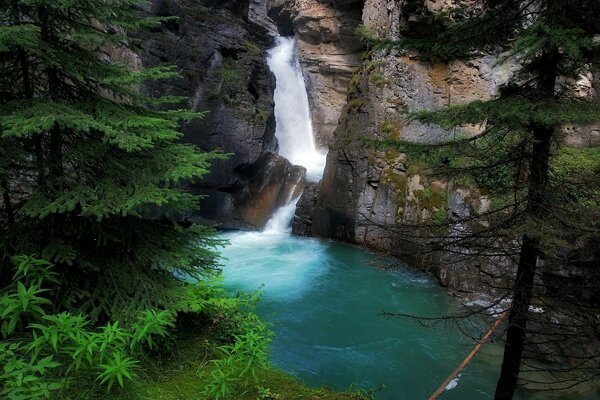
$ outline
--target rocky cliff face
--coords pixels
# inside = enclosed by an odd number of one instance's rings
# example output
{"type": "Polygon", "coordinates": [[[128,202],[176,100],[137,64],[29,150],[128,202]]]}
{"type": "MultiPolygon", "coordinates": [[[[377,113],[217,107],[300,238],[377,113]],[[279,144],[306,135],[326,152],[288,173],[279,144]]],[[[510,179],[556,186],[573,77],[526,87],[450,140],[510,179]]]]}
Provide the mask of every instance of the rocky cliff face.
{"type": "MultiPolygon", "coordinates": [[[[461,61],[444,62],[431,60],[421,53],[388,50],[366,54],[347,85],[347,96],[330,147],[325,172],[316,197],[312,191],[301,203],[293,229],[299,234],[310,234],[350,241],[400,255],[415,265],[432,271],[441,283],[458,290],[473,291],[480,280],[475,278],[495,274],[502,268],[502,276],[510,276],[511,263],[497,262],[495,266],[474,259],[468,262],[428,257],[415,253],[414,244],[394,232],[414,229],[415,234],[424,225],[440,219],[452,221],[486,213],[492,200],[474,187],[427,178],[422,171],[428,167],[424,162],[393,150],[382,151],[364,145],[359,137],[378,140],[390,138],[406,140],[417,143],[434,143],[443,141],[455,135],[470,135],[481,130],[480,126],[468,126],[456,132],[408,120],[402,116],[407,111],[429,110],[472,101],[489,99],[497,94],[501,86],[510,79],[519,66],[515,62],[496,63],[500,55],[490,54],[465,62],[461,61]],[[314,204],[314,212],[306,211],[314,204]]],[[[419,30],[415,15],[425,10],[436,12],[469,0],[366,0],[360,3],[349,2],[343,6],[323,0],[320,7],[344,8],[350,6],[360,9],[362,23],[370,35],[392,40],[419,30]]],[[[565,127],[565,140],[570,144],[583,146],[598,142],[598,128],[593,126],[565,127]]],[[[573,85],[582,96],[594,96],[598,86],[592,70],[573,85]]],[[[310,32],[320,31],[314,27],[310,32]]]]}
{"type": "Polygon", "coordinates": [[[141,34],[142,62],[146,65],[177,65],[182,77],[166,83],[149,86],[144,89],[159,95],[182,95],[190,98],[187,106],[197,111],[208,111],[203,119],[190,122],[183,127],[184,140],[206,151],[218,150],[231,155],[228,159],[215,162],[208,177],[199,182],[190,183],[191,190],[208,197],[201,203],[201,213],[189,216],[191,220],[207,223],[215,223],[227,228],[260,228],[293,186],[303,182],[304,169],[290,165],[286,160],[276,155],[278,148],[273,110],[274,78],[267,67],[263,51],[270,46],[276,31],[275,25],[267,16],[266,2],[257,0],[198,1],[186,0],[174,1],[154,0],[148,12],[160,16],[175,16],[179,18],[141,34]]]}
{"type": "MultiPolygon", "coordinates": [[[[293,232],[334,238],[364,244],[370,247],[400,255],[413,264],[432,271],[443,284],[462,290],[471,290],[476,279],[471,279],[472,273],[493,273],[478,265],[479,271],[473,270],[472,265],[453,263],[416,254],[413,244],[393,233],[395,229],[424,224],[439,219],[456,219],[485,212],[489,208],[490,199],[472,188],[462,187],[452,183],[428,179],[422,172],[425,167],[422,163],[396,151],[382,151],[365,146],[357,137],[373,139],[400,138],[419,143],[433,143],[442,141],[456,134],[467,134],[478,131],[480,127],[467,127],[464,132],[449,132],[438,127],[425,125],[404,119],[402,112],[439,108],[479,99],[488,99],[496,94],[500,86],[510,78],[516,66],[509,63],[494,67],[497,57],[489,55],[467,62],[434,63],[418,53],[385,51],[370,54],[361,61],[348,83],[347,94],[329,152],[325,172],[316,197],[312,192],[301,201],[293,232]],[[306,210],[314,204],[313,214],[306,210]]],[[[408,29],[414,29],[412,13],[424,7],[437,11],[448,5],[442,1],[410,1],[366,0],[363,4],[353,3],[361,12],[361,21],[370,32],[382,38],[396,39],[408,29]]]]}

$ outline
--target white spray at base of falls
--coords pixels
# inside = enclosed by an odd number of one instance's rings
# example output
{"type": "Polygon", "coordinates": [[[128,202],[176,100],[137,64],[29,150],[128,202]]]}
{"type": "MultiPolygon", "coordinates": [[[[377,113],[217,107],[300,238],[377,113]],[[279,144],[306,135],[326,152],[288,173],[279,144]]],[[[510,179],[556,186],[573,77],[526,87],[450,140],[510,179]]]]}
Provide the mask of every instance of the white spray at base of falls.
{"type": "Polygon", "coordinates": [[[277,37],[275,47],[268,51],[267,62],[276,79],[276,86],[274,94],[276,126],[276,136],[279,142],[279,154],[289,160],[292,164],[304,166],[307,170],[307,181],[320,181],[325,166],[326,154],[317,149],[314,138],[307,93],[301,67],[297,55],[295,39],[287,37],[277,37]]]}
{"type": "Polygon", "coordinates": [[[273,235],[288,235],[291,231],[290,224],[294,216],[297,202],[298,202],[299,198],[294,199],[290,203],[285,206],[278,208],[268,221],[263,231],[264,234],[273,235]]]}

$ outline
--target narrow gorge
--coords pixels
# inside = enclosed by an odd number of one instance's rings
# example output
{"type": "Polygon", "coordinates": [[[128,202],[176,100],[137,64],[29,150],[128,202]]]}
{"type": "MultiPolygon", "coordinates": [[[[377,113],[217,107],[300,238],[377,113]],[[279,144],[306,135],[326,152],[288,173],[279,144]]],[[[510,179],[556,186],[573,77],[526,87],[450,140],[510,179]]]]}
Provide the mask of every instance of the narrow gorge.
{"type": "MultiPolygon", "coordinates": [[[[371,40],[392,42],[423,33],[420,16],[444,12],[469,1],[309,0],[254,0],[204,4],[155,2],[160,10],[181,17],[176,28],[159,34],[160,40],[143,38],[151,61],[158,46],[169,61],[178,60],[187,80],[166,92],[188,90],[194,109],[211,111],[201,123],[184,127],[185,139],[207,150],[218,149],[234,154],[192,189],[208,196],[201,205],[201,212],[187,218],[227,229],[255,231],[225,234],[232,244],[222,252],[227,258],[223,272],[232,289],[256,290],[264,284],[263,317],[275,312],[283,321],[275,342],[273,360],[279,366],[314,384],[348,385],[364,380],[369,387],[384,383],[392,389],[376,398],[394,398],[391,393],[408,393],[409,388],[396,382],[400,365],[417,364],[427,369],[444,360],[458,360],[460,337],[453,332],[449,349],[433,355],[423,349],[433,362],[400,360],[407,350],[399,350],[387,374],[363,375],[368,353],[380,362],[389,348],[372,343],[356,350],[358,370],[331,374],[346,362],[324,354],[323,365],[303,364],[302,357],[289,355],[291,349],[309,339],[306,332],[289,329],[307,323],[288,310],[310,306],[324,281],[332,294],[339,286],[340,294],[357,292],[381,302],[379,310],[371,309],[371,316],[384,311],[413,314],[429,296],[444,299],[421,310],[426,315],[447,316],[459,304],[444,291],[431,288],[429,278],[412,276],[422,270],[464,302],[483,305],[503,300],[503,288],[511,285],[517,266],[509,257],[487,259],[475,255],[478,245],[464,244],[448,254],[423,251],[423,243],[430,246],[436,233],[431,226],[442,221],[448,225],[447,237],[485,228],[496,195],[471,179],[449,179],[428,173],[434,160],[399,150],[365,143],[398,140],[420,145],[434,145],[482,133],[484,125],[466,125],[451,129],[414,120],[409,114],[423,110],[435,110],[496,98],[519,72],[519,62],[494,52],[480,53],[466,61],[440,59],[423,52],[393,48],[371,49],[371,40]],[[400,260],[393,262],[403,272],[393,273],[363,269],[373,253],[320,239],[303,239],[299,236],[332,239],[357,244],[400,260]],[[349,279],[330,275],[340,267],[338,253],[356,253],[349,279]],[[410,307],[398,299],[394,287],[415,289],[410,307]],[[380,281],[371,290],[356,284],[364,279],[380,281]],[[386,300],[377,292],[390,290],[386,300]],[[180,55],[167,55],[175,49],[180,55]]],[[[343,335],[348,325],[344,310],[356,307],[340,301],[336,308],[317,308],[311,318],[327,320],[326,312],[340,317],[329,321],[337,329],[314,337],[305,351],[330,353],[343,349],[327,344],[329,336],[343,335]]],[[[600,142],[597,125],[575,124],[563,127],[562,140],[577,148],[595,148],[600,142]]],[[[494,378],[491,366],[479,364],[466,376],[463,388],[483,394],[494,378]]],[[[594,273],[588,264],[545,271],[544,279],[550,282],[584,279],[594,273]]],[[[591,68],[576,81],[575,90],[580,98],[595,98],[598,74],[591,68]]],[[[435,333],[414,328],[410,335],[429,336],[428,348],[442,345],[435,333]]],[[[466,398],[460,387],[446,398],[466,398]]],[[[400,347],[388,337],[380,343],[400,347]]],[[[406,322],[395,322],[397,329],[407,329],[406,322]]],[[[409,396],[424,398],[426,390],[409,396]]],[[[366,325],[378,326],[377,317],[366,325]]]]}
{"type": "Polygon", "coordinates": [[[0,2],[0,399],[15,400],[479,400],[592,400],[600,397],[600,0],[13,0],[0,2]]]}
{"type": "MultiPolygon", "coordinates": [[[[260,316],[272,323],[275,336],[271,349],[271,359],[274,365],[313,386],[330,386],[337,390],[346,390],[354,385],[375,390],[378,399],[396,399],[399,392],[408,398],[426,398],[447,375],[446,362],[458,364],[467,342],[456,327],[446,327],[442,330],[425,328],[414,321],[398,321],[382,318],[379,314],[385,310],[400,312],[417,312],[424,315],[445,315],[460,306],[428,277],[403,267],[387,273],[384,269],[393,261],[359,248],[330,241],[292,236],[291,223],[301,191],[293,187],[283,205],[274,212],[262,231],[228,233],[224,235],[231,244],[221,251],[225,259],[223,269],[226,286],[232,291],[262,292],[258,310],[260,316]]],[[[293,39],[278,37],[266,59],[276,79],[275,100],[276,134],[280,147],[280,154],[307,169],[307,184],[318,181],[323,171],[325,155],[315,149],[306,91],[293,39]]],[[[477,362],[449,385],[446,398],[462,399],[476,392],[486,396],[495,379],[494,372],[498,366],[493,358],[499,349],[494,347],[487,350],[477,362]]],[[[485,327],[487,321],[483,318],[471,327],[474,333],[485,327]]]]}

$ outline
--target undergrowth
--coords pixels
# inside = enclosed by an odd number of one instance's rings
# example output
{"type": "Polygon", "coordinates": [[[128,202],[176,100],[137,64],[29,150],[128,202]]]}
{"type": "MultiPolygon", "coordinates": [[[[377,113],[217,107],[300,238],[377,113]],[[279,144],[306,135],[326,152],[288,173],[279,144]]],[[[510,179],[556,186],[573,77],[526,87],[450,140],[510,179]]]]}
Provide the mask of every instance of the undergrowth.
{"type": "Polygon", "coordinates": [[[170,310],[144,309],[133,322],[108,321],[103,324],[92,325],[85,315],[67,312],[51,313],[52,298],[59,290],[57,276],[50,262],[27,256],[13,257],[14,271],[12,283],[0,291],[0,324],[2,336],[0,343],[0,398],[13,400],[38,399],[75,400],[86,399],[185,400],[303,399],[344,400],[368,398],[362,393],[338,393],[325,389],[310,389],[282,372],[273,369],[268,362],[268,351],[272,333],[253,311],[260,293],[229,296],[222,287],[218,278],[193,284],[182,284],[180,292],[173,295],[180,301],[170,310]]]}

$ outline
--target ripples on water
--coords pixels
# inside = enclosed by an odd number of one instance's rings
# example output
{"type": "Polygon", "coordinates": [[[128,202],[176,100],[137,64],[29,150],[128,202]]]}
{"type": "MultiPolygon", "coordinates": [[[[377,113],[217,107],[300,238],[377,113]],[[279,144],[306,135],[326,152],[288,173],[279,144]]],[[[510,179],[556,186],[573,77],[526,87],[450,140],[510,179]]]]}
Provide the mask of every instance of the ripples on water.
{"type": "MultiPolygon", "coordinates": [[[[272,323],[276,335],[273,342],[271,359],[274,364],[311,385],[331,387],[342,390],[358,385],[365,388],[372,388],[384,384],[388,389],[377,394],[377,399],[423,399],[432,393],[470,350],[471,344],[452,327],[443,325],[433,328],[425,328],[413,321],[402,319],[389,319],[381,316],[382,310],[432,316],[445,315],[456,308],[450,296],[428,277],[408,270],[388,271],[372,267],[373,254],[358,247],[316,239],[292,237],[288,233],[240,232],[223,235],[232,243],[222,252],[227,259],[224,268],[225,283],[231,291],[243,290],[254,291],[262,287],[264,293],[257,312],[272,323]]],[[[499,359],[497,347],[489,346],[464,373],[456,386],[445,393],[445,399],[490,399],[496,380],[499,359]]]]}

